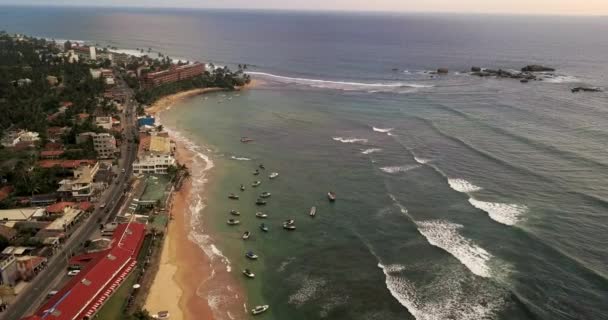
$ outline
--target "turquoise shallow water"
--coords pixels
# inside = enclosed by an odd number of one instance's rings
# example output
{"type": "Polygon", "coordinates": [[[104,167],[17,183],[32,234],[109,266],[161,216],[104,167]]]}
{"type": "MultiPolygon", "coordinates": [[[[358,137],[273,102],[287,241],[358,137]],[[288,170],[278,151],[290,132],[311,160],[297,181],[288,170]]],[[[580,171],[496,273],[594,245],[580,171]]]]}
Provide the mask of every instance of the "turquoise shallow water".
{"type": "MultiPolygon", "coordinates": [[[[608,318],[607,230],[608,173],[606,93],[572,94],[570,88],[581,85],[608,87],[606,72],[608,38],[595,36],[608,28],[605,18],[315,13],[223,11],[53,8],[1,8],[0,29],[61,39],[70,38],[131,49],[150,47],[178,57],[230,65],[249,63],[252,76],[265,82],[252,91],[197,97],[161,116],[164,123],[187,139],[213,161],[206,198],[195,197],[192,237],[218,263],[217,273],[230,271],[247,292],[247,307],[267,302],[272,308],[261,319],[602,319],[608,318]],[[531,62],[557,67],[557,76],[524,85],[517,81],[475,78],[462,73],[473,65],[492,68],[517,69],[531,62]],[[273,182],[262,176],[263,184],[256,190],[237,191],[239,185],[253,182],[251,171],[260,163],[281,175],[273,182]],[[270,233],[259,233],[254,198],[264,190],[273,194],[264,210],[269,216],[270,233]],[[233,228],[226,225],[230,209],[240,210],[241,225],[233,228]],[[290,233],[281,229],[281,221],[294,217],[298,230],[290,233]],[[451,69],[448,76],[432,77],[427,72],[443,65],[451,69]],[[252,280],[243,279],[238,272],[248,266],[258,275],[252,280]],[[338,193],[338,201],[330,206],[324,194],[331,189],[338,193]],[[243,254],[252,249],[261,256],[257,262],[246,261],[243,254]],[[246,229],[255,233],[248,243],[239,238],[246,229]],[[242,195],[238,202],[226,199],[230,191],[242,195]],[[238,142],[242,135],[257,140],[249,145],[238,142]],[[313,204],[318,207],[316,219],[306,215],[313,204]]],[[[200,297],[216,308],[219,318],[230,318],[225,307],[234,298],[235,289],[212,285],[211,294],[200,297]]],[[[201,180],[202,167],[193,172],[201,180]]],[[[245,317],[241,311],[231,317],[245,317]]]]}

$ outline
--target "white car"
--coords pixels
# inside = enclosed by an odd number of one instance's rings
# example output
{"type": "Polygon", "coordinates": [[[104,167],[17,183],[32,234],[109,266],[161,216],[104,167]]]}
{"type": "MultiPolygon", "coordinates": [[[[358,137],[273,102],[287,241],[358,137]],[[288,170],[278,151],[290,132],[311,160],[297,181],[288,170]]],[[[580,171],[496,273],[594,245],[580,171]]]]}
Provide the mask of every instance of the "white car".
{"type": "Polygon", "coordinates": [[[75,276],[79,274],[80,272],[80,270],[71,270],[66,274],[69,276],[75,276]]]}

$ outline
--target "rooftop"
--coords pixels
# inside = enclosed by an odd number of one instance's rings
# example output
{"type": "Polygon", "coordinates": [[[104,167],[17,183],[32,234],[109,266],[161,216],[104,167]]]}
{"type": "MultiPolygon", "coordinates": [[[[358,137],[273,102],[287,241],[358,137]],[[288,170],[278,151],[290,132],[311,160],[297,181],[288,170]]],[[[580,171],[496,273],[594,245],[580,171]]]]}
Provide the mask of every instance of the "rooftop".
{"type": "Polygon", "coordinates": [[[152,136],[150,140],[150,146],[149,150],[152,152],[162,153],[167,154],[171,152],[171,143],[169,138],[168,137],[156,136],[152,136]]]}

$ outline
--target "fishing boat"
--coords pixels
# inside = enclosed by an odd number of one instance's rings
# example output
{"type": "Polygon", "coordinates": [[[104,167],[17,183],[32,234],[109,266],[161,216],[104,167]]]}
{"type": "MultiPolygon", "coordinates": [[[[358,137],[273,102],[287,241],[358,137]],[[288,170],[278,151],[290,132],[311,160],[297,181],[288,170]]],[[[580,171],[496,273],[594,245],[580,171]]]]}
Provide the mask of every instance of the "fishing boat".
{"type": "Polygon", "coordinates": [[[228,219],[227,222],[228,225],[236,225],[240,224],[240,221],[235,219],[228,219]]]}
{"type": "Polygon", "coordinates": [[[260,198],[269,198],[271,195],[271,193],[269,192],[263,192],[260,196],[260,198]]]}
{"type": "Polygon", "coordinates": [[[284,223],[287,224],[294,224],[295,222],[295,220],[293,219],[287,219],[289,220],[285,220],[284,223]]]}
{"type": "Polygon", "coordinates": [[[242,237],[243,240],[247,240],[251,235],[252,234],[248,231],[244,232],[244,233],[242,237]]]}
{"type": "Polygon", "coordinates": [[[309,216],[314,217],[315,217],[316,213],[316,207],[314,206],[310,209],[309,216]]]}
{"type": "Polygon", "coordinates": [[[229,199],[238,200],[239,198],[239,196],[233,193],[230,193],[228,196],[229,199]]]}
{"type": "Polygon", "coordinates": [[[259,170],[257,168],[253,173],[253,175],[257,175],[256,176],[260,174],[259,170]]]}
{"type": "Polygon", "coordinates": [[[244,269],[242,272],[246,277],[250,278],[254,278],[255,276],[255,274],[248,269],[244,269]]]}
{"type": "Polygon", "coordinates": [[[336,200],[336,194],[333,192],[331,191],[327,193],[327,194],[329,201],[333,202],[334,201],[336,200]]]}
{"type": "Polygon", "coordinates": [[[248,137],[241,137],[240,142],[244,143],[248,143],[254,141],[254,140],[248,137]]]}
{"type": "Polygon", "coordinates": [[[259,218],[264,219],[268,217],[268,215],[262,212],[256,212],[255,216],[259,218]]]}
{"type": "Polygon", "coordinates": [[[275,172],[272,172],[269,176],[270,179],[274,179],[279,176],[279,173],[275,172]]]}
{"type": "Polygon", "coordinates": [[[252,251],[248,251],[245,256],[249,259],[254,260],[258,259],[258,256],[254,253],[252,251]]]}
{"type": "Polygon", "coordinates": [[[259,167],[261,169],[265,169],[265,166],[262,164],[260,164],[259,167]]]}
{"type": "Polygon", "coordinates": [[[259,206],[266,205],[267,203],[268,202],[262,199],[257,199],[255,204],[259,206]]]}
{"type": "Polygon", "coordinates": [[[268,232],[269,230],[269,228],[263,223],[261,224],[260,225],[260,229],[265,232],[268,232]]]}
{"type": "Polygon", "coordinates": [[[260,185],[261,183],[261,181],[255,181],[252,183],[252,187],[256,187],[260,185]]]}
{"type": "Polygon", "coordinates": [[[235,210],[230,210],[230,214],[237,216],[240,216],[240,212],[235,210]]]}
{"type": "Polygon", "coordinates": [[[163,320],[170,319],[170,315],[168,311],[160,311],[156,314],[152,315],[152,318],[155,319],[163,320]]]}
{"type": "Polygon", "coordinates": [[[296,230],[296,226],[294,224],[284,223],[283,224],[283,228],[289,231],[291,231],[296,230]]]}
{"type": "Polygon", "coordinates": [[[243,191],[245,191],[245,189],[244,185],[241,184],[240,186],[240,190],[243,191]]]}
{"type": "Polygon", "coordinates": [[[254,307],[256,308],[251,309],[251,311],[253,315],[257,315],[262,313],[268,310],[269,306],[270,305],[261,305],[259,306],[254,307]]]}

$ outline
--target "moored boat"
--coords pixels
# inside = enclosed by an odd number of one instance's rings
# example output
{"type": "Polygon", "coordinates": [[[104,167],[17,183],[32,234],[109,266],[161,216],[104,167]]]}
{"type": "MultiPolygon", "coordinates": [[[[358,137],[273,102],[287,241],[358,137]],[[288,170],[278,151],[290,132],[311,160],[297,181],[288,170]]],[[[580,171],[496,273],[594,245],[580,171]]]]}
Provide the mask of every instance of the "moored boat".
{"type": "Polygon", "coordinates": [[[261,224],[260,225],[260,229],[265,232],[268,232],[269,230],[269,228],[263,223],[261,224]]]}
{"type": "Polygon", "coordinates": [[[248,137],[243,137],[239,140],[243,143],[246,143],[254,141],[254,140],[248,137]]]}
{"type": "Polygon", "coordinates": [[[259,170],[257,168],[253,173],[253,175],[257,175],[256,176],[260,174],[259,170]]]}
{"type": "Polygon", "coordinates": [[[256,212],[255,216],[259,218],[264,219],[268,217],[268,215],[262,212],[256,212]]]}
{"type": "Polygon", "coordinates": [[[245,190],[245,188],[243,184],[240,185],[240,190],[243,191],[245,190]]]}
{"type": "Polygon", "coordinates": [[[228,196],[229,199],[238,200],[239,198],[239,196],[233,193],[230,193],[228,196]]]}
{"type": "Polygon", "coordinates": [[[227,222],[228,225],[236,225],[240,224],[240,221],[235,219],[228,219],[227,222]]]}
{"type": "Polygon", "coordinates": [[[264,205],[268,204],[266,203],[268,202],[262,199],[257,199],[255,204],[259,206],[264,205]]]}
{"type": "Polygon", "coordinates": [[[242,272],[246,277],[250,278],[254,278],[255,276],[255,274],[248,269],[244,269],[242,272]]]}
{"type": "Polygon", "coordinates": [[[261,183],[261,181],[255,181],[252,183],[252,187],[256,187],[260,185],[261,183]]]}
{"type": "Polygon", "coordinates": [[[260,164],[259,167],[261,169],[265,169],[265,166],[262,164],[260,164]]]}
{"type": "Polygon", "coordinates": [[[260,198],[269,198],[271,195],[271,193],[269,192],[264,192],[260,194],[260,198]]]}
{"type": "Polygon", "coordinates": [[[286,223],[286,221],[283,225],[283,228],[289,231],[291,231],[296,230],[296,226],[294,224],[286,223]]]}
{"type": "Polygon", "coordinates": [[[249,259],[255,260],[259,258],[258,257],[254,252],[250,251],[249,251],[244,255],[249,259]]]}
{"type": "Polygon", "coordinates": [[[333,202],[334,201],[336,200],[336,194],[333,192],[331,191],[327,193],[327,194],[329,201],[333,202]]]}
{"type": "Polygon", "coordinates": [[[270,179],[274,179],[279,176],[279,173],[275,172],[272,172],[269,176],[270,179]]]}
{"type": "Polygon", "coordinates": [[[240,212],[235,210],[230,210],[230,214],[237,216],[240,216],[240,212]]]}
{"type": "Polygon", "coordinates": [[[310,210],[309,214],[312,218],[313,217],[316,215],[316,208],[314,205],[310,210]]]}
{"type": "Polygon", "coordinates": [[[261,305],[259,306],[254,307],[256,308],[251,309],[251,311],[253,315],[257,315],[262,313],[268,310],[269,306],[267,305],[261,305]]]}
{"type": "Polygon", "coordinates": [[[251,235],[252,234],[248,231],[245,231],[242,237],[243,240],[247,240],[251,235]]]}

